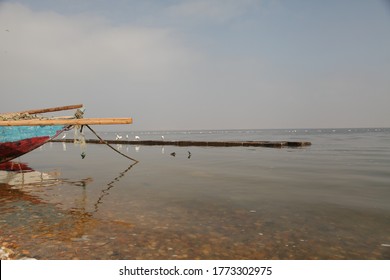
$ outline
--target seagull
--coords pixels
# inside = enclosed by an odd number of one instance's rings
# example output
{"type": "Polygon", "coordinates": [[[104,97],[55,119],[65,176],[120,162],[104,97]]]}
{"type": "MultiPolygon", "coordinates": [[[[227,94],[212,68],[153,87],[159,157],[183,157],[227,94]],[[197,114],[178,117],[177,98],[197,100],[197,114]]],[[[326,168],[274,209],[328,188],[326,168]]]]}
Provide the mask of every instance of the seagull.
{"type": "Polygon", "coordinates": [[[173,151],[170,155],[174,157],[176,156],[176,153],[174,152],[173,151]]]}
{"type": "Polygon", "coordinates": [[[192,154],[190,153],[192,152],[188,151],[188,159],[190,159],[192,154]]]}
{"type": "Polygon", "coordinates": [[[65,139],[66,137],[66,132],[62,137],[62,139],[65,139]]]}
{"type": "Polygon", "coordinates": [[[139,136],[135,136],[136,141],[137,140],[140,140],[140,137],[139,136]]]}
{"type": "Polygon", "coordinates": [[[162,140],[166,139],[164,137],[164,136],[161,136],[162,140]]]}
{"type": "Polygon", "coordinates": [[[121,138],[123,137],[118,134],[116,134],[116,140],[123,139],[121,138]]]}

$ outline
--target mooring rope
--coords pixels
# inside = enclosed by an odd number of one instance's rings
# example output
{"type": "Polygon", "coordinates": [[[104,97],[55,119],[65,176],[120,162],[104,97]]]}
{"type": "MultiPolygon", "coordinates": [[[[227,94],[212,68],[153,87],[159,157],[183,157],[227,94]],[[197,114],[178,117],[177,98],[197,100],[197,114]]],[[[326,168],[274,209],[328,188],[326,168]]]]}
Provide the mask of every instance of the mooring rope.
{"type": "Polygon", "coordinates": [[[124,154],[110,145],[109,143],[101,138],[89,125],[84,125],[87,127],[91,130],[91,132],[95,134],[95,135],[101,142],[105,144],[116,152],[125,157],[135,162],[136,163],[140,162],[139,161],[128,156],[124,154]]]}

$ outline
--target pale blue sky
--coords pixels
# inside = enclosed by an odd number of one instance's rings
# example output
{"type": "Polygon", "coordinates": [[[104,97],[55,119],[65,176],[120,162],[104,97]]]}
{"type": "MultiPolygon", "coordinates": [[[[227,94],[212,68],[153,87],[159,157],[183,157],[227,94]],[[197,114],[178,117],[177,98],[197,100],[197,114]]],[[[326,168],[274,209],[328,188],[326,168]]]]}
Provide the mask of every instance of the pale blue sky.
{"type": "Polygon", "coordinates": [[[134,130],[268,128],[365,127],[390,127],[390,3],[384,0],[284,1],[238,0],[131,1],[83,0],[0,1],[0,111],[13,111],[78,103],[85,103],[87,117],[134,117],[134,125],[130,128],[134,130]]]}

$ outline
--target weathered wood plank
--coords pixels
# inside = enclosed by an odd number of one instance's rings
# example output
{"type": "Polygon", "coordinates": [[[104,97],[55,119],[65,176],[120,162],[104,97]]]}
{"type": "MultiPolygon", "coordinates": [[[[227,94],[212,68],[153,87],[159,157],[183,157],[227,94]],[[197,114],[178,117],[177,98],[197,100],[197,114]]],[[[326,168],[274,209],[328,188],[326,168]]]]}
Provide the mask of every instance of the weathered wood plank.
{"type": "Polygon", "coordinates": [[[83,104],[75,104],[77,105],[72,105],[56,107],[40,109],[37,109],[20,112],[19,113],[37,114],[52,112],[62,111],[75,109],[82,108],[83,106],[83,104]]]}
{"type": "Polygon", "coordinates": [[[36,126],[57,125],[102,125],[125,124],[132,124],[132,118],[83,118],[81,119],[40,119],[22,120],[18,120],[0,121],[0,126],[36,126]]]}
{"type": "Polygon", "coordinates": [[[34,109],[17,112],[0,113],[0,114],[4,115],[13,114],[30,114],[30,115],[46,113],[51,112],[63,111],[81,108],[83,107],[83,104],[77,104],[75,105],[69,105],[65,106],[55,107],[40,109],[34,109]]]}

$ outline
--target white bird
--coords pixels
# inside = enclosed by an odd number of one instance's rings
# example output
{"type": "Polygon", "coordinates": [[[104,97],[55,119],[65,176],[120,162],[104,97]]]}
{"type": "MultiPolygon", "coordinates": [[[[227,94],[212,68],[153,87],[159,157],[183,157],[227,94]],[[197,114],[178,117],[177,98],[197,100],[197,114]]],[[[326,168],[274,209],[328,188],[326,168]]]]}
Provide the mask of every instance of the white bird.
{"type": "Polygon", "coordinates": [[[66,132],[62,137],[62,139],[65,139],[66,137],[66,132]]]}
{"type": "Polygon", "coordinates": [[[126,135],[126,139],[130,138],[129,137],[127,133],[126,135]]]}
{"type": "Polygon", "coordinates": [[[162,140],[166,139],[164,137],[164,136],[161,136],[162,140]]]}
{"type": "Polygon", "coordinates": [[[122,139],[122,135],[121,137],[118,133],[116,136],[116,140],[122,139]]]}
{"type": "Polygon", "coordinates": [[[140,140],[140,137],[139,136],[135,136],[136,141],[137,140],[140,140]]]}

